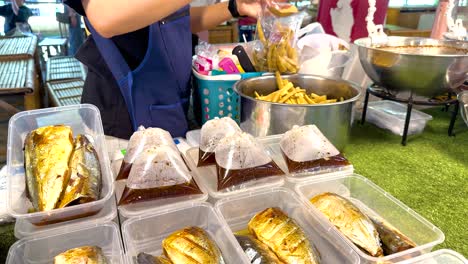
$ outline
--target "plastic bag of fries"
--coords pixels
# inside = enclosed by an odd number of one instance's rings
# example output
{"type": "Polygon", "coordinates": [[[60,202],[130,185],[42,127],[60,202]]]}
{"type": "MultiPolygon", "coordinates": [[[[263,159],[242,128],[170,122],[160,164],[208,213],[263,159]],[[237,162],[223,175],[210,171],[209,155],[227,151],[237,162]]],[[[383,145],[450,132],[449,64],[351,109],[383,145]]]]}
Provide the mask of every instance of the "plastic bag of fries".
{"type": "Polygon", "coordinates": [[[296,46],[298,35],[297,33],[301,26],[305,14],[298,12],[296,7],[290,4],[278,3],[271,1],[263,6],[263,11],[257,22],[256,39],[258,40],[255,45],[252,56],[257,71],[266,72],[273,72],[278,71],[281,73],[297,73],[299,68],[298,57],[296,46]]]}

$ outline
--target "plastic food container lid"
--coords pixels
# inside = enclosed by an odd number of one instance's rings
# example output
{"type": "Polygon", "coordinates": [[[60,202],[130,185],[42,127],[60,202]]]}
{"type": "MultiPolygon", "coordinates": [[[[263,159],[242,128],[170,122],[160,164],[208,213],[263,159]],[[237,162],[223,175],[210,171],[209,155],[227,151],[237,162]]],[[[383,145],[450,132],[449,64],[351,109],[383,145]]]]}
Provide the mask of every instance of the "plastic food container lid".
{"type": "Polygon", "coordinates": [[[452,250],[446,249],[441,249],[412,259],[400,262],[400,264],[464,264],[468,263],[466,258],[460,254],[452,250]]]}
{"type": "Polygon", "coordinates": [[[95,106],[87,104],[41,109],[37,110],[20,112],[12,117],[9,122],[7,156],[8,191],[7,206],[9,213],[14,217],[18,219],[24,219],[35,224],[48,224],[86,216],[100,211],[113,194],[113,180],[103,130],[101,118],[99,111],[95,106]],[[98,154],[102,172],[102,185],[101,198],[97,201],[91,202],[84,204],[43,212],[28,213],[28,209],[32,207],[30,201],[25,195],[24,155],[23,151],[24,139],[29,132],[39,127],[62,124],[71,126],[75,137],[78,134],[85,134],[92,142],[98,154]]]}
{"type": "Polygon", "coordinates": [[[320,178],[314,179],[308,182],[296,185],[295,189],[312,212],[319,214],[323,222],[340,234],[347,242],[359,255],[362,263],[380,263],[388,261],[395,262],[401,261],[420,252],[428,252],[435,246],[443,242],[445,237],[442,231],[404,204],[363,176],[355,174],[343,175],[332,178],[320,178]],[[324,192],[330,192],[335,193],[347,198],[360,208],[366,212],[374,214],[379,216],[394,226],[416,243],[417,247],[380,258],[370,256],[361,250],[349,240],[344,237],[328,220],[321,212],[317,210],[309,200],[313,197],[324,192]]]}
{"type": "Polygon", "coordinates": [[[118,225],[114,223],[107,223],[98,225],[78,227],[66,228],[61,229],[59,233],[51,234],[40,236],[34,236],[22,239],[18,241],[11,246],[8,254],[6,264],[13,264],[21,263],[25,264],[48,263],[53,263],[53,258],[57,255],[67,250],[78,247],[85,246],[96,246],[100,247],[110,264],[120,264],[125,263],[122,243],[118,225]]]}
{"type": "Polygon", "coordinates": [[[66,227],[72,229],[78,229],[83,226],[96,225],[103,223],[111,222],[117,217],[117,213],[116,202],[114,196],[111,199],[107,201],[103,208],[98,214],[91,216],[77,219],[64,223],[60,223],[44,226],[42,227],[36,226],[27,221],[23,219],[18,219],[15,224],[14,233],[16,238],[20,239],[26,237],[34,236],[38,236],[48,234],[60,233],[60,230],[66,227]]]}
{"type": "MultiPolygon", "coordinates": [[[[405,121],[406,117],[407,110],[407,106],[400,103],[395,102],[391,101],[384,100],[380,101],[369,102],[368,108],[372,111],[373,110],[381,114],[394,117],[401,121],[405,121]]],[[[423,120],[427,121],[433,119],[432,116],[412,108],[411,121],[423,120]]]]}
{"type": "Polygon", "coordinates": [[[202,202],[200,203],[193,203],[179,208],[160,211],[154,210],[148,213],[143,216],[130,219],[124,222],[122,226],[122,233],[127,254],[130,263],[136,263],[132,260],[141,252],[157,256],[162,254],[162,241],[173,232],[191,226],[196,226],[205,230],[214,241],[221,251],[224,259],[227,264],[250,263],[235,239],[227,225],[220,216],[209,203],[202,202]]]}

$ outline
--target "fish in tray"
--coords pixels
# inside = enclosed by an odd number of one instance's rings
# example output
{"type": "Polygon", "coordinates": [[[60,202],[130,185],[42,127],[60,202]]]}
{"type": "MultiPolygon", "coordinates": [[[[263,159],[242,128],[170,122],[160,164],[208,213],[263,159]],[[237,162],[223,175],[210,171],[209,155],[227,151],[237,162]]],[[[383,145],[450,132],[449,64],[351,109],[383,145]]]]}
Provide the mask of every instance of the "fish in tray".
{"type": "Polygon", "coordinates": [[[69,164],[71,175],[58,208],[62,208],[69,205],[86,203],[98,200],[101,187],[101,171],[98,156],[93,146],[84,135],[78,135],[75,140],[74,151],[71,157],[69,164]]]}
{"type": "Polygon", "coordinates": [[[215,243],[204,230],[198,227],[188,227],[175,232],[168,236],[162,243],[165,254],[173,264],[224,264],[223,258],[219,249],[215,243]]]}
{"type": "Polygon", "coordinates": [[[277,264],[284,263],[278,259],[278,258],[266,245],[250,235],[236,235],[235,237],[249,259],[251,264],[277,264]]]}
{"type": "Polygon", "coordinates": [[[383,256],[383,251],[380,245],[380,238],[377,230],[369,217],[351,202],[345,198],[333,193],[323,193],[314,197],[310,200],[313,205],[326,216],[327,219],[341,232],[356,245],[372,256],[377,257],[383,256]]]}
{"type": "Polygon", "coordinates": [[[164,256],[161,256],[155,257],[151,255],[144,253],[139,253],[137,257],[137,263],[140,264],[172,264],[172,262],[164,256]]]}
{"type": "Polygon", "coordinates": [[[385,255],[390,255],[396,253],[416,247],[416,244],[409,238],[403,234],[397,229],[387,222],[381,218],[376,216],[370,216],[370,218],[374,224],[379,234],[379,236],[382,242],[382,248],[385,255]]]}
{"type": "Polygon", "coordinates": [[[69,159],[73,151],[73,137],[71,128],[63,125],[50,126],[42,127],[32,131],[26,136],[24,150],[26,187],[27,195],[36,211],[46,211],[54,209],[59,203],[62,192],[68,181],[70,174],[70,170],[68,165],[69,159]]]}
{"type": "Polygon", "coordinates": [[[108,262],[102,251],[100,247],[94,246],[84,246],[68,250],[58,255],[54,259],[54,264],[107,264],[108,262]]]}
{"type": "Polygon", "coordinates": [[[282,262],[289,264],[316,264],[320,263],[320,256],[314,246],[314,245],[309,242],[302,229],[298,226],[294,220],[290,218],[278,208],[268,208],[253,217],[248,224],[249,231],[260,241],[269,247],[278,257],[282,262]]]}

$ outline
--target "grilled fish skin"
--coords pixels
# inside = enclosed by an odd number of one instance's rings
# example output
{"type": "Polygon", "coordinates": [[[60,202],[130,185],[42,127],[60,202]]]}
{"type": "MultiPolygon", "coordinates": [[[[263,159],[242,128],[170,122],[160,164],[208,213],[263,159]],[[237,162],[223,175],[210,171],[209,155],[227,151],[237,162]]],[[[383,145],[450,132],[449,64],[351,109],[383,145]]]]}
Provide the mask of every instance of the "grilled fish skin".
{"type": "Polygon", "coordinates": [[[84,246],[68,250],[58,255],[54,259],[54,264],[108,264],[108,262],[102,251],[100,247],[94,246],[84,246]]]}
{"type": "Polygon", "coordinates": [[[235,237],[249,259],[251,264],[282,264],[283,262],[279,260],[277,256],[264,244],[252,236],[250,235],[244,236],[246,235],[236,235],[235,237]]]}
{"type": "Polygon", "coordinates": [[[73,153],[69,162],[70,173],[70,177],[65,190],[64,191],[60,202],[57,208],[62,208],[70,205],[90,202],[98,200],[100,194],[102,177],[100,164],[97,153],[90,141],[83,135],[78,135],[75,140],[73,153]]]}
{"type": "Polygon", "coordinates": [[[144,253],[139,253],[137,257],[137,263],[140,264],[171,264],[173,263],[164,256],[161,256],[155,257],[151,255],[144,253]]]}
{"type": "Polygon", "coordinates": [[[162,243],[165,254],[173,264],[220,264],[224,263],[220,251],[215,243],[210,238],[208,234],[202,229],[198,227],[188,227],[173,233],[165,239],[164,239],[162,243]]]}
{"type": "Polygon", "coordinates": [[[304,233],[294,220],[290,218],[278,208],[268,208],[254,216],[248,224],[249,231],[256,236],[256,238],[268,246],[278,257],[282,262],[289,264],[316,264],[320,263],[320,256],[313,245],[309,242],[304,233]]]}
{"type": "Polygon", "coordinates": [[[412,240],[403,234],[397,229],[389,223],[379,217],[374,216],[370,216],[370,218],[374,224],[379,234],[380,239],[382,243],[382,248],[385,255],[389,255],[413,248],[417,246],[412,240]]]}
{"type": "Polygon", "coordinates": [[[70,173],[68,162],[73,150],[73,137],[71,127],[62,125],[47,126],[36,129],[30,132],[25,139],[25,148],[24,153],[27,195],[34,207],[35,211],[48,211],[54,209],[59,202],[62,191],[69,179],[70,173]]]}
{"type": "Polygon", "coordinates": [[[355,244],[364,250],[372,256],[376,257],[383,256],[383,251],[380,245],[380,241],[378,233],[374,225],[367,215],[366,215],[357,207],[351,202],[345,198],[334,193],[323,193],[314,197],[310,200],[313,205],[327,217],[329,221],[349,239],[355,244]]]}

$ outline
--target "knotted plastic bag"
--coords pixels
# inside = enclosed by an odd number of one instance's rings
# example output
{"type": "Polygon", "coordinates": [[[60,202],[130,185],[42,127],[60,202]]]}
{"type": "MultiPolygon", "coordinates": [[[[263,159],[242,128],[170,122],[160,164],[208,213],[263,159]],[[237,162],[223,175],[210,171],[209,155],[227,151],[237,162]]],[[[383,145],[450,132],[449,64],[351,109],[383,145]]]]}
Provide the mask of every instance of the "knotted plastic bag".
{"type": "Polygon", "coordinates": [[[193,179],[185,163],[177,150],[176,152],[172,147],[164,145],[152,147],[143,151],[136,157],[131,168],[119,205],[127,204],[144,201],[194,194],[202,194],[201,190],[193,179]]]}
{"type": "Polygon", "coordinates": [[[226,189],[233,190],[241,189],[246,186],[242,185],[247,182],[273,176],[283,175],[284,173],[272,159],[266,151],[263,145],[256,141],[253,136],[246,133],[237,132],[222,139],[219,143],[215,150],[215,155],[217,171],[218,185],[218,191],[226,189]]]}
{"type": "Polygon", "coordinates": [[[305,126],[295,126],[284,134],[280,142],[280,147],[287,164],[290,173],[310,172],[314,172],[326,169],[336,168],[349,165],[351,164],[322,133],[315,125],[307,125],[305,126]]]}
{"type": "Polygon", "coordinates": [[[242,131],[235,121],[228,117],[224,117],[220,119],[217,118],[210,120],[203,125],[201,129],[201,137],[200,141],[199,154],[198,167],[210,165],[215,165],[215,158],[214,151],[219,142],[225,137],[236,132],[242,131]]]}
{"type": "Polygon", "coordinates": [[[137,156],[145,150],[153,146],[159,146],[163,145],[171,148],[177,152],[177,148],[169,132],[159,128],[145,128],[141,125],[136,132],[130,138],[125,156],[116,179],[117,180],[127,179],[132,166],[137,156]]]}

